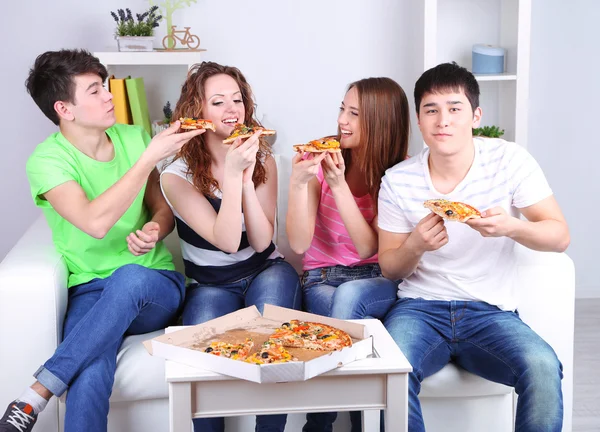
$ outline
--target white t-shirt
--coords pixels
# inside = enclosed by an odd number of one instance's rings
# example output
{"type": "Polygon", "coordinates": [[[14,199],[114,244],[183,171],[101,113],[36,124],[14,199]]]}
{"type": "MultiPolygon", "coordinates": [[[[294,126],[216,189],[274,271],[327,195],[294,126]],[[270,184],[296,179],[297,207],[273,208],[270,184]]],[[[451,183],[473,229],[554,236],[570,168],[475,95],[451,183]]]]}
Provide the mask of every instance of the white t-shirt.
{"type": "MultiPolygon", "coordinates": [[[[499,139],[488,139],[474,138],[475,154],[473,164],[465,177],[452,192],[445,194],[436,191],[432,183],[428,166],[429,148],[425,148],[421,153],[387,170],[382,182],[378,204],[378,226],[383,230],[395,233],[411,233],[418,222],[431,212],[422,206],[427,199],[443,199],[464,202],[483,211],[499,205],[515,217],[519,214],[515,208],[529,207],[553,194],[539,165],[527,151],[516,144],[499,139]]],[[[446,221],[449,242],[437,251],[427,252],[423,255],[414,273],[400,283],[398,296],[431,300],[462,300],[483,301],[505,310],[514,310],[517,306],[517,298],[514,287],[514,276],[516,272],[515,253],[515,241],[507,237],[485,238],[464,223],[446,221]]]]}

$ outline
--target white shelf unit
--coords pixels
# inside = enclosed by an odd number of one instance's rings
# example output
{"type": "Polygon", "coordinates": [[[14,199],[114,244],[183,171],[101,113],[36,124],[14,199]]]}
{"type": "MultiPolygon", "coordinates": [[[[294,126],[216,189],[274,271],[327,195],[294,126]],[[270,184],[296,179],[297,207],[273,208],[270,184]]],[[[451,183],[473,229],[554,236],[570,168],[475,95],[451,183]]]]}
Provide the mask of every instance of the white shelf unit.
{"type": "Polygon", "coordinates": [[[193,65],[202,61],[203,50],[195,51],[169,51],[129,52],[107,51],[93,53],[108,70],[109,76],[113,74],[120,79],[127,76],[138,77],[143,77],[147,96],[151,121],[163,119],[162,110],[165,103],[169,101],[173,110],[179,97],[181,88],[188,71],[193,65]]]}
{"type": "Polygon", "coordinates": [[[470,70],[472,65],[471,54],[473,45],[481,43],[500,46],[506,49],[505,64],[505,73],[492,75],[476,75],[481,91],[480,104],[483,111],[482,125],[496,125],[505,130],[504,138],[526,147],[528,136],[528,116],[531,4],[531,0],[423,0],[424,29],[423,68],[426,70],[440,63],[454,61],[470,70]]]}
{"type": "Polygon", "coordinates": [[[201,53],[206,50],[200,50],[196,51],[162,51],[140,52],[120,52],[116,51],[96,52],[94,54],[104,66],[131,65],[184,65],[190,67],[199,61],[201,53]]]}

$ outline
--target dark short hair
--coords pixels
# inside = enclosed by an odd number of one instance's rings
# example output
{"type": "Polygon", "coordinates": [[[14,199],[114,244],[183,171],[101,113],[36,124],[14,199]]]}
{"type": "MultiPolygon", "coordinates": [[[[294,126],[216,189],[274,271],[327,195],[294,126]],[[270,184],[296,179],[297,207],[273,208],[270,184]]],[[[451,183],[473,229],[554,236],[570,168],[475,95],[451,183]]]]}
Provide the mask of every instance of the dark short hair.
{"type": "Polygon", "coordinates": [[[54,124],[59,125],[59,118],[54,108],[54,104],[58,101],[63,101],[75,103],[75,86],[74,77],[84,74],[91,73],[98,75],[104,83],[108,75],[107,71],[97,58],[87,51],[82,49],[69,50],[64,49],[59,51],[49,51],[42,54],[37,57],[25,83],[28,92],[41,110],[54,124]]]}
{"type": "Polygon", "coordinates": [[[465,68],[460,66],[456,62],[440,64],[424,72],[415,84],[414,95],[415,105],[417,114],[419,114],[421,99],[428,93],[437,93],[449,91],[458,92],[463,91],[469,101],[473,111],[479,107],[479,99],[480,91],[478,82],[472,73],[465,68]]]}

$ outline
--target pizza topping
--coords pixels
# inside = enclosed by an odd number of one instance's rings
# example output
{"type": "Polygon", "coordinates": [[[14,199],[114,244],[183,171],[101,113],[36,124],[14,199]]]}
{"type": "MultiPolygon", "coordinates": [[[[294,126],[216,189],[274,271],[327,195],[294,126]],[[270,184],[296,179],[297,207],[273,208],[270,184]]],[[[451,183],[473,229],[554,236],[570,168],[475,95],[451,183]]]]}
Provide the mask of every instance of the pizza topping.
{"type": "Polygon", "coordinates": [[[274,130],[266,129],[262,127],[258,126],[251,127],[240,123],[235,123],[234,128],[229,137],[222,141],[226,144],[231,144],[238,138],[248,138],[258,131],[262,131],[262,135],[273,135],[277,132],[274,130]]]}
{"type": "Polygon", "coordinates": [[[316,140],[312,140],[305,144],[294,145],[294,150],[298,152],[320,153],[325,151],[334,152],[341,152],[340,144],[336,136],[328,136],[316,140]]]}
{"type": "Polygon", "coordinates": [[[435,200],[428,200],[424,202],[424,206],[436,214],[445,219],[453,221],[465,222],[472,218],[481,218],[481,213],[477,209],[467,204],[461,202],[451,201],[443,199],[439,199],[435,200]]]}

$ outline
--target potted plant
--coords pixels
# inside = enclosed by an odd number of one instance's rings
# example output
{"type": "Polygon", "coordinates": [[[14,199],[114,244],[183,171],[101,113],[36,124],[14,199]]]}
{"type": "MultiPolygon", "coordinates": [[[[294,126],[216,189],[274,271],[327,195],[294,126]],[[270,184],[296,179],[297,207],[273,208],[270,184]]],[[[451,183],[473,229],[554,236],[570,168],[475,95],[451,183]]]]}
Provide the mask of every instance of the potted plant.
{"type": "Polygon", "coordinates": [[[172,114],[173,114],[170,103],[168,100],[163,108],[163,113],[164,117],[163,120],[155,121],[152,123],[153,135],[154,136],[159,133],[163,130],[168,128],[172,120],[172,114]]]}
{"type": "Polygon", "coordinates": [[[504,129],[499,129],[499,127],[495,126],[484,126],[482,127],[473,129],[473,136],[478,136],[494,138],[500,138],[503,134],[504,136],[504,129]]]}
{"type": "Polygon", "coordinates": [[[154,29],[158,26],[162,16],[156,14],[158,6],[151,6],[148,10],[141,14],[136,14],[135,20],[129,8],[124,9],[118,9],[116,13],[111,11],[111,15],[117,24],[115,32],[119,51],[153,51],[154,29]]]}

